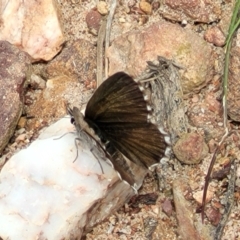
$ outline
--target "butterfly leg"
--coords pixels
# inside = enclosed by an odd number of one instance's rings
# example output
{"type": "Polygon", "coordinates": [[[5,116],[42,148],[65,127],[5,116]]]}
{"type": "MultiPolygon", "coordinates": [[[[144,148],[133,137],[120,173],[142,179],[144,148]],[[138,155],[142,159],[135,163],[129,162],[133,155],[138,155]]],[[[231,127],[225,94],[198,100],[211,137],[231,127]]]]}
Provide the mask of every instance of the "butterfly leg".
{"type": "Polygon", "coordinates": [[[94,148],[91,148],[90,150],[95,158],[96,158],[98,162],[101,169],[102,174],[104,174],[104,171],[102,165],[99,160],[98,157],[98,155],[94,153],[94,148]]]}
{"type": "Polygon", "coordinates": [[[77,141],[81,141],[80,140],[79,138],[75,138],[74,142],[76,147],[77,153],[75,158],[73,162],[73,163],[77,160],[78,156],[78,148],[77,141]]]}

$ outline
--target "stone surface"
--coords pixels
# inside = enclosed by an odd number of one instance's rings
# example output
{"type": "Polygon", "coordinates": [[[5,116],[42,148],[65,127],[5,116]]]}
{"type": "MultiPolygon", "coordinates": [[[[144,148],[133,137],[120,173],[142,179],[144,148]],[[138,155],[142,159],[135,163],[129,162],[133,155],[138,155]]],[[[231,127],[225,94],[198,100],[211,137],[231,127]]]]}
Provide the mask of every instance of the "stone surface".
{"type": "Polygon", "coordinates": [[[181,73],[182,77],[181,82],[184,93],[188,93],[193,91],[197,91],[202,88],[212,79],[213,73],[213,62],[211,56],[212,51],[210,46],[194,32],[169,23],[157,22],[148,27],[143,31],[132,31],[114,40],[107,52],[107,55],[109,59],[109,75],[110,75],[117,71],[124,71],[134,76],[139,76],[146,67],[146,61],[152,61],[158,58],[156,56],[162,56],[171,59],[182,67],[181,73]]]}
{"type": "Polygon", "coordinates": [[[21,49],[26,52],[32,57],[34,61],[41,60],[47,61],[53,58],[61,49],[64,39],[60,24],[56,7],[54,0],[41,0],[37,1],[31,0],[27,1],[13,0],[2,0],[1,5],[1,23],[0,40],[5,40],[17,46],[21,49]]]}
{"type": "MultiPolygon", "coordinates": [[[[20,240],[31,239],[79,239],[97,223],[103,220],[107,216],[125,203],[134,193],[132,188],[127,184],[121,181],[116,173],[111,166],[107,164],[105,155],[92,138],[87,138],[81,137],[77,142],[77,150],[75,141],[77,136],[74,132],[74,127],[70,122],[70,117],[65,117],[49,127],[42,132],[38,139],[33,142],[30,146],[14,155],[4,166],[1,172],[0,179],[0,225],[1,223],[0,235],[2,239],[20,240]],[[100,163],[103,169],[102,174],[100,163]],[[87,147],[91,145],[91,149],[87,147]]],[[[138,179],[140,184],[143,174],[141,178],[139,174],[138,179]]]]}
{"type": "Polygon", "coordinates": [[[39,128],[63,116],[66,112],[66,108],[65,104],[68,103],[80,107],[84,104],[86,104],[91,94],[91,90],[95,88],[96,84],[95,76],[96,64],[96,52],[92,44],[85,40],[76,40],[73,44],[67,45],[59,55],[47,65],[44,73],[41,73],[48,79],[46,82],[46,86],[37,96],[33,97],[31,91],[27,93],[27,104],[29,105],[27,109],[27,114],[35,117],[28,121],[28,129],[35,128],[39,128]],[[86,92],[82,92],[84,88],[86,92]]]}
{"type": "Polygon", "coordinates": [[[198,240],[202,239],[200,234],[195,228],[192,216],[193,214],[192,210],[189,206],[184,196],[184,193],[188,187],[186,183],[186,179],[178,179],[173,182],[173,191],[174,201],[178,223],[178,233],[181,238],[186,240],[187,239],[193,239],[198,240]]]}
{"type": "Polygon", "coordinates": [[[33,74],[32,74],[29,80],[30,87],[34,89],[44,89],[46,86],[46,81],[41,78],[40,76],[33,74]]]}
{"type": "Polygon", "coordinates": [[[19,122],[18,120],[17,128],[20,128],[18,129],[23,128],[27,125],[26,124],[27,121],[26,117],[20,117],[19,122]]]}
{"type": "Polygon", "coordinates": [[[58,76],[62,76],[64,75],[71,78],[78,79],[79,82],[84,83],[87,88],[95,88],[96,70],[96,49],[91,43],[83,39],[79,39],[75,41],[70,45],[66,45],[62,52],[52,61],[48,64],[46,70],[48,78],[52,78],[58,76]]]}
{"type": "Polygon", "coordinates": [[[221,220],[222,216],[219,211],[219,210],[214,208],[210,208],[206,210],[206,215],[210,222],[215,226],[217,226],[221,220]]]}
{"type": "Polygon", "coordinates": [[[166,0],[163,5],[162,3],[160,9],[162,15],[166,18],[172,20],[178,21],[182,22],[182,19],[187,19],[191,21],[208,23],[216,21],[221,18],[221,1],[215,1],[201,0],[203,1],[195,0],[191,0],[187,1],[183,0],[166,0]]]}
{"type": "Polygon", "coordinates": [[[173,207],[171,201],[169,199],[165,199],[163,203],[162,204],[163,213],[164,211],[169,218],[172,214],[173,212],[173,207]]]}
{"type": "Polygon", "coordinates": [[[180,138],[177,142],[173,147],[173,151],[175,155],[182,163],[189,164],[196,164],[200,162],[206,156],[208,152],[208,148],[205,142],[204,143],[204,138],[200,135],[196,133],[187,133],[180,137],[180,138]]]}
{"type": "MultiPolygon", "coordinates": [[[[45,89],[39,93],[36,99],[31,99],[31,104],[30,104],[26,110],[28,115],[34,117],[28,120],[27,125],[27,129],[40,129],[50,123],[55,121],[60,118],[66,114],[66,103],[73,103],[80,107],[81,103],[81,87],[77,80],[74,80],[65,76],[59,76],[61,77],[56,77],[48,80],[45,89]]],[[[26,95],[30,98],[31,98],[31,95],[26,95]]],[[[30,101],[30,99],[27,100],[30,101]]]]}
{"type": "Polygon", "coordinates": [[[188,185],[190,182],[188,178],[185,178],[180,176],[179,178],[174,180],[173,183],[173,197],[176,213],[176,215],[178,223],[178,237],[185,240],[190,239],[196,239],[212,240],[213,238],[212,234],[213,230],[209,225],[205,224],[203,224],[200,218],[196,218],[196,215],[193,213],[196,212],[195,206],[189,203],[191,202],[186,200],[186,193],[187,193],[189,189],[189,185],[188,185]]]}
{"type": "Polygon", "coordinates": [[[218,87],[213,87],[213,88],[212,92],[207,94],[206,94],[205,98],[201,99],[198,103],[193,103],[189,105],[187,114],[189,119],[189,123],[193,126],[200,128],[204,131],[205,135],[205,138],[206,142],[207,142],[213,138],[214,139],[218,139],[220,140],[224,132],[224,129],[222,124],[222,108],[221,103],[217,100],[218,96],[218,87]]]}
{"type": "MultiPolygon", "coordinates": [[[[202,203],[203,194],[203,190],[199,190],[201,191],[197,191],[193,193],[193,197],[198,204],[201,205],[202,203]]],[[[207,191],[206,199],[206,203],[210,202],[213,198],[214,196],[214,192],[210,190],[207,191]]]]}
{"type": "Polygon", "coordinates": [[[101,24],[101,19],[102,17],[100,13],[96,10],[91,10],[87,13],[86,18],[86,23],[91,33],[94,33],[92,34],[97,35],[99,29],[101,24]]]}
{"type": "Polygon", "coordinates": [[[24,85],[26,79],[30,69],[30,57],[25,53],[17,49],[18,48],[5,41],[0,41],[0,85],[1,83],[0,92],[0,130],[0,154],[11,137],[14,131],[22,112],[22,108],[24,85]]]}
{"type": "Polygon", "coordinates": [[[142,1],[144,0],[140,1],[139,6],[141,10],[145,13],[149,15],[152,13],[152,7],[150,3],[146,1],[142,1]]]}
{"type": "Polygon", "coordinates": [[[97,9],[100,14],[105,15],[108,13],[108,7],[107,3],[103,1],[99,1],[97,5],[97,9]]]}
{"type": "Polygon", "coordinates": [[[239,66],[240,62],[240,33],[238,30],[236,39],[231,50],[230,61],[230,66],[228,82],[228,90],[227,101],[228,105],[227,106],[228,114],[231,119],[235,121],[240,122],[240,80],[239,78],[240,70],[239,66]]]}
{"type": "Polygon", "coordinates": [[[215,26],[215,27],[210,28],[205,32],[204,36],[205,40],[219,47],[222,47],[225,43],[225,37],[223,33],[219,28],[215,26]]]}

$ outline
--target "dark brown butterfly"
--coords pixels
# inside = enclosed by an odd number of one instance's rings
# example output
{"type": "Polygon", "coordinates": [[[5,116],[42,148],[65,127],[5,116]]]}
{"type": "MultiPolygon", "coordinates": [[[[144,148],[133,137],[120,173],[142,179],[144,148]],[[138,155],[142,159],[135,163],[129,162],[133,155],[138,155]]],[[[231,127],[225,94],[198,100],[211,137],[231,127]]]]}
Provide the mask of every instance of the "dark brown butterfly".
{"type": "MultiPolygon", "coordinates": [[[[164,139],[164,135],[160,132],[157,126],[148,120],[149,111],[147,108],[147,104],[137,82],[134,81],[130,76],[123,72],[118,72],[110,77],[102,83],[93,95],[86,106],[85,115],[82,119],[92,128],[106,146],[107,151],[112,157],[112,161],[115,169],[120,173],[121,177],[132,185],[131,177],[124,176],[125,170],[121,170],[121,164],[115,162],[119,153],[134,163],[144,168],[148,168],[157,163],[159,163],[160,159],[165,155],[166,144],[164,139]]],[[[80,112],[75,106],[72,111],[69,111],[78,126],[78,131],[84,130],[85,127],[83,121],[79,116],[80,112]]]]}

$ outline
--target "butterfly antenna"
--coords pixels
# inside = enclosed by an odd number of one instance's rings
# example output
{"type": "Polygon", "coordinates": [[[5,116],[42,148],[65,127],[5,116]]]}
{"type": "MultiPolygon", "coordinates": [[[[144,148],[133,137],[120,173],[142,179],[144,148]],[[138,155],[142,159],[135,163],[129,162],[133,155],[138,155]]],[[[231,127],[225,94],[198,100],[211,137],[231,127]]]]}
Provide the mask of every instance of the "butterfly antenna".
{"type": "Polygon", "coordinates": [[[71,107],[70,108],[70,104],[65,102],[65,104],[66,112],[71,116],[73,116],[73,111],[71,107]]]}
{"type": "Polygon", "coordinates": [[[73,132],[68,132],[66,133],[65,133],[59,137],[52,139],[54,140],[58,140],[70,133],[75,133],[73,132]]]}

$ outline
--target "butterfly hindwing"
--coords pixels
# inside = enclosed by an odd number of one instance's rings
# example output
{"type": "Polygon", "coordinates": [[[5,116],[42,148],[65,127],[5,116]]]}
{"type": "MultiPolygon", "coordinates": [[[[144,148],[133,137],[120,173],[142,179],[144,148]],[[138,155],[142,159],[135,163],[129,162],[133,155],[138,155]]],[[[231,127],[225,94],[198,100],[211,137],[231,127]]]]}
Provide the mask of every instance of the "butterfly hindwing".
{"type": "Polygon", "coordinates": [[[107,139],[129,159],[138,165],[145,167],[149,167],[154,164],[159,162],[160,159],[164,156],[166,145],[164,140],[164,136],[160,134],[158,128],[154,125],[150,123],[144,124],[138,124],[134,127],[131,125],[128,129],[128,126],[122,126],[118,125],[113,127],[115,129],[103,128],[102,133],[107,139]]]}

